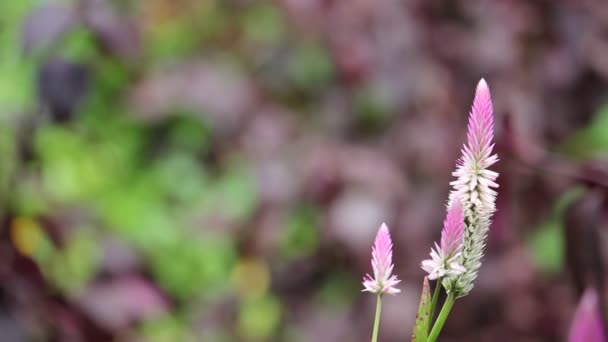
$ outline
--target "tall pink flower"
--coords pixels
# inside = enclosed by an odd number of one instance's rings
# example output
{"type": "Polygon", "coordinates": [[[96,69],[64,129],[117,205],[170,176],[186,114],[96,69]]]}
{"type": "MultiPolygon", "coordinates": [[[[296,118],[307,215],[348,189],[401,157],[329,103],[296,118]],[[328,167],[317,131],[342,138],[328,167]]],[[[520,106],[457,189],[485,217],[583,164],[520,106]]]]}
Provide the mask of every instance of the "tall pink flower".
{"type": "Polygon", "coordinates": [[[421,262],[421,268],[429,274],[428,279],[433,280],[448,276],[449,277],[459,275],[467,270],[458,262],[460,257],[463,244],[464,224],[464,217],[460,201],[454,201],[448,210],[441,235],[440,246],[435,242],[435,249],[431,249],[430,258],[421,262]]]}
{"type": "Polygon", "coordinates": [[[453,175],[458,179],[450,183],[454,188],[450,195],[450,201],[459,196],[466,204],[494,210],[496,191],[491,189],[499,186],[494,182],[499,175],[495,172],[487,169],[497,162],[498,158],[496,154],[492,154],[494,146],[494,127],[493,106],[490,91],[485,80],[481,79],[478,84],[472,108],[469,117],[467,137],[467,144],[463,145],[462,156],[458,162],[457,168],[453,175]]]}
{"type": "Polygon", "coordinates": [[[448,283],[445,279],[443,283],[446,289],[456,291],[459,296],[465,296],[470,292],[474,285],[484,252],[486,239],[491,222],[491,218],[495,211],[495,203],[497,192],[493,189],[498,187],[496,180],[499,174],[488,168],[498,161],[497,155],[493,153],[494,125],[493,108],[490,91],[485,80],[481,79],[478,85],[469,118],[468,126],[467,141],[462,150],[462,156],[458,162],[456,170],[453,174],[457,179],[450,183],[453,187],[449,199],[450,206],[455,202],[460,202],[463,210],[465,227],[462,252],[458,262],[467,270],[448,283]]]}
{"type": "Polygon", "coordinates": [[[596,290],[590,288],[586,290],[581,299],[575,313],[570,330],[568,341],[571,342],[584,342],[607,341],[602,316],[600,309],[599,300],[596,290]]]}
{"type": "Polygon", "coordinates": [[[393,246],[388,227],[384,222],[380,227],[375,239],[372,249],[372,260],[371,262],[374,275],[373,277],[368,274],[363,278],[364,291],[380,294],[381,295],[386,293],[391,294],[395,294],[400,292],[400,290],[394,287],[400,282],[395,275],[391,275],[394,267],[392,260],[392,246],[393,246]]]}

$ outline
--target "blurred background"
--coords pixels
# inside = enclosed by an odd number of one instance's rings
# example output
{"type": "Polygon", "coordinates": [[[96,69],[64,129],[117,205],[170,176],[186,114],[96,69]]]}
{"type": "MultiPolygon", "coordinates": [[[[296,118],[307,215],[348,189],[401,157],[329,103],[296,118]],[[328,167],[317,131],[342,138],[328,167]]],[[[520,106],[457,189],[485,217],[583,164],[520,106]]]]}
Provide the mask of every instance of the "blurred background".
{"type": "Polygon", "coordinates": [[[361,277],[370,270],[370,252],[375,232],[384,220],[391,227],[402,293],[385,301],[381,331],[381,341],[409,341],[420,294],[423,272],[419,266],[441,231],[451,174],[466,134],[466,120],[477,81],[484,76],[492,90],[495,107],[499,181],[498,207],[478,281],[471,295],[458,301],[445,327],[442,341],[564,341],[579,296],[586,287],[597,287],[605,304],[608,230],[608,6],[604,1],[374,0],[72,0],[17,0],[0,2],[0,342],[17,341],[369,341],[376,298],[361,291],[361,277]]]}

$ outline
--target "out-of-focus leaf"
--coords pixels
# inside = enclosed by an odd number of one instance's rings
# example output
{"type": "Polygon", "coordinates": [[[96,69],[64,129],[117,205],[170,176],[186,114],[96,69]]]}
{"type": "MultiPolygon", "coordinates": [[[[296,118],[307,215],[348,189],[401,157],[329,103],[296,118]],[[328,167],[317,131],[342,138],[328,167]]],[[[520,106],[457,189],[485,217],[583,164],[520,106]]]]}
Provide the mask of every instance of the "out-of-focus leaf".
{"type": "Polygon", "coordinates": [[[140,37],[135,25],[128,16],[120,15],[117,9],[113,7],[114,3],[106,0],[98,0],[96,1],[89,1],[85,7],[84,14],[84,20],[88,27],[98,38],[101,43],[108,52],[123,57],[134,57],[138,55],[140,50],[140,37]]]}
{"type": "Polygon", "coordinates": [[[206,196],[202,199],[201,207],[204,209],[204,214],[218,217],[232,221],[238,222],[250,216],[257,206],[257,192],[255,180],[251,171],[240,163],[232,163],[221,177],[214,180],[214,183],[210,183],[205,193],[206,196]]]}
{"type": "Polygon", "coordinates": [[[160,196],[158,185],[144,177],[129,187],[128,191],[121,187],[117,187],[106,193],[98,200],[102,217],[108,226],[139,248],[154,250],[165,245],[171,245],[179,239],[180,231],[176,229],[174,220],[167,206],[160,196]]]}
{"type": "Polygon", "coordinates": [[[583,189],[577,187],[563,194],[556,203],[550,218],[546,221],[540,224],[531,236],[527,239],[527,245],[535,265],[545,272],[552,273],[556,273],[562,270],[565,256],[565,244],[563,228],[563,217],[565,209],[574,201],[584,193],[583,189]]]}
{"type": "Polygon", "coordinates": [[[317,214],[314,208],[301,208],[293,213],[289,222],[288,223],[286,228],[284,241],[282,247],[282,255],[288,258],[295,258],[308,256],[315,252],[319,244],[318,223],[319,225],[317,214]]]}
{"type": "Polygon", "coordinates": [[[269,339],[275,332],[280,322],[281,316],[281,305],[277,298],[271,296],[267,296],[261,298],[245,302],[241,308],[238,319],[238,327],[239,333],[243,339],[264,340],[269,339]]]}
{"type": "Polygon", "coordinates": [[[216,0],[204,1],[194,1],[178,2],[163,0],[155,0],[141,3],[145,8],[142,20],[144,27],[142,32],[144,45],[147,55],[154,60],[165,61],[190,54],[201,43],[219,33],[228,19],[216,0]]]}
{"type": "Polygon", "coordinates": [[[168,195],[172,201],[176,201],[177,206],[187,207],[199,199],[206,192],[205,183],[205,173],[198,162],[192,158],[191,154],[179,152],[172,152],[165,158],[159,161],[158,166],[154,169],[155,175],[161,188],[162,193],[168,195]]]}
{"type": "Polygon", "coordinates": [[[220,137],[237,129],[250,112],[256,101],[256,95],[254,85],[237,65],[224,62],[211,61],[195,63],[186,63],[172,67],[161,68],[151,72],[132,88],[130,99],[138,117],[149,121],[184,112],[198,114],[213,131],[215,138],[220,137]]]}
{"type": "Polygon", "coordinates": [[[84,28],[80,27],[71,31],[63,40],[58,50],[60,50],[63,57],[75,61],[84,62],[94,57],[99,53],[94,36],[90,31],[84,28]]]}
{"type": "Polygon", "coordinates": [[[23,255],[43,262],[53,250],[53,247],[51,243],[40,225],[35,220],[25,217],[16,217],[11,224],[11,239],[16,250],[23,255]]]}
{"type": "Polygon", "coordinates": [[[289,68],[291,77],[297,86],[305,90],[310,91],[319,89],[326,85],[333,77],[333,66],[326,50],[316,44],[310,43],[299,45],[296,49],[289,68]]]}
{"type": "Polygon", "coordinates": [[[528,240],[528,247],[531,253],[532,258],[535,264],[542,270],[546,272],[553,273],[559,272],[562,269],[564,260],[564,242],[563,231],[561,223],[551,220],[540,225],[532,236],[528,240]]]}
{"type": "Polygon", "coordinates": [[[210,142],[210,134],[209,127],[199,118],[195,118],[193,113],[184,113],[184,115],[177,117],[175,122],[172,123],[169,134],[169,143],[172,147],[195,154],[206,151],[210,142]]]}
{"type": "MultiPolygon", "coordinates": [[[[427,341],[429,328],[431,321],[430,313],[431,309],[431,299],[429,282],[427,277],[424,277],[422,289],[421,297],[417,314],[415,322],[414,330],[411,341],[414,342],[423,342],[427,341]]],[[[436,286],[441,286],[441,284],[437,283],[436,286]]]]}
{"type": "Polygon", "coordinates": [[[245,35],[248,40],[254,43],[272,43],[278,41],[283,33],[282,19],[277,7],[271,3],[261,3],[246,11],[243,18],[244,32],[245,35]]]}
{"type": "Polygon", "coordinates": [[[146,341],[153,342],[171,342],[178,341],[193,342],[198,340],[190,335],[183,319],[175,315],[170,315],[168,314],[164,316],[154,320],[144,322],[141,327],[142,334],[146,341]]]}
{"type": "Polygon", "coordinates": [[[99,247],[93,232],[88,229],[80,228],[77,232],[72,235],[65,244],[62,249],[57,249],[44,264],[43,270],[48,278],[60,289],[68,295],[79,295],[95,274],[100,257],[99,247]]]}
{"type": "Polygon", "coordinates": [[[248,299],[258,298],[264,295],[268,291],[270,283],[270,272],[267,263],[260,259],[243,259],[238,262],[234,268],[232,276],[233,284],[237,293],[242,297],[248,299]]]}
{"type": "Polygon", "coordinates": [[[106,144],[97,144],[90,141],[73,131],[57,126],[46,126],[36,135],[36,150],[40,156],[43,179],[43,188],[52,198],[67,202],[80,201],[95,198],[107,190],[110,185],[123,178],[130,161],[128,150],[116,149],[113,141],[106,144]]]}
{"type": "Polygon", "coordinates": [[[0,76],[0,116],[8,116],[21,113],[26,108],[32,105],[34,96],[34,85],[35,65],[33,59],[25,58],[19,48],[21,37],[21,22],[24,17],[31,9],[35,5],[35,1],[31,0],[24,0],[22,1],[0,1],[0,11],[2,26],[2,34],[0,34],[0,76]]]}
{"type": "Polygon", "coordinates": [[[563,152],[574,158],[584,160],[593,159],[593,158],[608,152],[608,105],[605,105],[596,115],[592,122],[586,127],[578,131],[566,140],[559,149],[563,152]]]}
{"type": "Polygon", "coordinates": [[[159,290],[143,279],[133,276],[125,276],[112,280],[111,282],[103,284],[96,284],[88,288],[80,297],[78,301],[83,310],[99,324],[110,330],[124,329],[133,321],[143,321],[155,319],[160,317],[168,310],[168,305],[159,290]]]}
{"type": "Polygon", "coordinates": [[[66,34],[76,23],[76,12],[73,7],[63,3],[48,3],[35,8],[25,17],[22,30],[22,45],[25,52],[30,53],[36,50],[47,48],[54,44],[66,34]]]}
{"type": "Polygon", "coordinates": [[[373,131],[381,128],[390,122],[392,112],[389,106],[388,100],[383,98],[383,94],[381,91],[371,88],[362,89],[357,93],[356,104],[356,109],[358,116],[359,124],[364,131],[373,131]]]}
{"type": "Polygon", "coordinates": [[[17,147],[18,149],[18,135],[11,123],[0,121],[0,156],[2,156],[2,161],[0,164],[0,201],[3,203],[12,202],[13,195],[11,187],[14,181],[15,173],[17,169],[18,159],[17,147]]]}
{"type": "Polygon", "coordinates": [[[342,270],[332,271],[328,276],[325,282],[319,292],[318,299],[320,304],[329,306],[338,310],[343,309],[345,310],[353,305],[353,302],[361,295],[360,281],[350,273],[342,270]]]}
{"type": "Polygon", "coordinates": [[[153,270],[155,277],[161,286],[178,298],[183,299],[201,296],[210,297],[227,290],[225,286],[234,267],[235,253],[234,247],[229,240],[211,236],[203,238],[185,237],[173,243],[168,243],[163,247],[153,251],[148,251],[152,260],[153,270]]]}
{"type": "Polygon", "coordinates": [[[11,202],[12,208],[17,214],[25,216],[35,216],[46,212],[49,208],[49,204],[43,195],[42,197],[40,191],[41,183],[37,176],[30,173],[25,173],[25,172],[20,175],[18,184],[16,186],[12,194],[11,202]]]}

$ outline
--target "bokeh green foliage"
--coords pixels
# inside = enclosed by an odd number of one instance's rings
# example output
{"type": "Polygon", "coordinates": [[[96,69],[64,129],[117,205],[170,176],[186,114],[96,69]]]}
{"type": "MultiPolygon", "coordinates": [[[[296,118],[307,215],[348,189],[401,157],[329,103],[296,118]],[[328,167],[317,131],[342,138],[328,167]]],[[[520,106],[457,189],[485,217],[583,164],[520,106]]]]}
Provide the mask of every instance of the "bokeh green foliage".
{"type": "Polygon", "coordinates": [[[0,5],[0,23],[2,30],[0,33],[0,75],[0,106],[3,110],[0,113],[0,118],[9,118],[14,115],[20,113],[28,107],[33,105],[34,101],[34,84],[35,61],[31,59],[23,58],[22,52],[20,48],[21,44],[21,24],[22,20],[35,3],[31,0],[25,0],[21,1],[3,1],[0,5]]]}
{"type": "Polygon", "coordinates": [[[585,189],[581,187],[575,187],[562,194],[558,199],[548,217],[544,221],[539,224],[527,240],[527,246],[533,261],[536,267],[546,274],[556,274],[562,271],[565,263],[565,252],[566,246],[564,234],[564,216],[567,208],[585,194],[585,189]]]}
{"type": "Polygon", "coordinates": [[[608,153],[608,105],[604,105],[595,115],[589,124],[576,132],[565,141],[560,147],[560,151],[573,158],[579,160],[590,160],[596,158],[601,158],[608,153]]]}
{"type": "MultiPolygon", "coordinates": [[[[10,178],[15,176],[8,205],[17,218],[13,239],[20,244],[22,252],[37,262],[45,278],[58,293],[74,299],[83,294],[101,270],[104,250],[101,242],[107,239],[118,239],[134,249],[142,263],[141,268],[176,304],[175,310],[158,319],[142,322],[139,331],[153,341],[197,340],[192,333],[193,318],[187,313],[200,309],[230,293],[230,277],[238,258],[235,242],[221,224],[238,225],[250,218],[257,206],[257,190],[250,167],[237,152],[215,165],[205,163],[213,134],[201,112],[183,112],[179,107],[159,121],[136,120],[126,100],[127,91],[135,76],[144,66],[131,63],[101,51],[92,33],[85,27],[79,26],[53,45],[53,51],[42,51],[28,58],[18,49],[22,20],[38,1],[10,1],[0,3],[0,19],[3,29],[0,39],[0,106],[4,118],[0,138],[0,151],[4,151],[0,171],[1,189],[8,189],[10,178]],[[36,110],[35,69],[51,54],[91,67],[93,75],[87,97],[69,123],[56,123],[36,110]],[[16,155],[20,122],[7,115],[29,115],[36,124],[29,142],[34,158],[22,163],[16,155]],[[43,223],[42,217],[58,221],[61,228],[60,245],[51,237],[43,223]],[[87,225],[62,222],[61,212],[85,212],[87,225]]],[[[204,42],[211,42],[227,23],[227,13],[212,1],[195,4],[193,8],[156,25],[144,36],[143,59],[150,65],[191,58],[204,42]]],[[[239,332],[247,336],[265,338],[275,333],[281,316],[280,301],[268,293],[259,298],[244,302],[238,316],[239,332]]],[[[260,5],[241,18],[244,27],[255,27],[250,38],[256,40],[273,39],[278,14],[272,6],[260,5]]]]}

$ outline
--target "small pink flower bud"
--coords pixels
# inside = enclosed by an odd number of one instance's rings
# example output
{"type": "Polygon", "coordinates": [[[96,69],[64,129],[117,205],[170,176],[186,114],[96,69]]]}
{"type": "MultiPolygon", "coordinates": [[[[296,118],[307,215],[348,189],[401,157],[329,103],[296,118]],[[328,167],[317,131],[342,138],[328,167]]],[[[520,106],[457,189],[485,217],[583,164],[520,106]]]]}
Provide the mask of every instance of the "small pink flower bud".
{"type": "Polygon", "coordinates": [[[389,294],[395,294],[401,291],[394,286],[400,282],[395,275],[391,275],[394,267],[392,260],[392,246],[393,246],[388,227],[383,222],[376,236],[375,242],[372,248],[372,258],[371,262],[374,275],[373,277],[368,274],[363,278],[364,291],[380,294],[388,293],[389,294]]]}
{"type": "Polygon", "coordinates": [[[440,246],[435,243],[435,249],[431,249],[431,259],[424,260],[421,265],[422,269],[426,271],[429,275],[429,280],[433,280],[445,277],[450,277],[458,275],[467,270],[457,261],[460,257],[463,244],[464,224],[464,218],[462,209],[459,201],[454,201],[448,210],[441,236],[440,246]]]}

